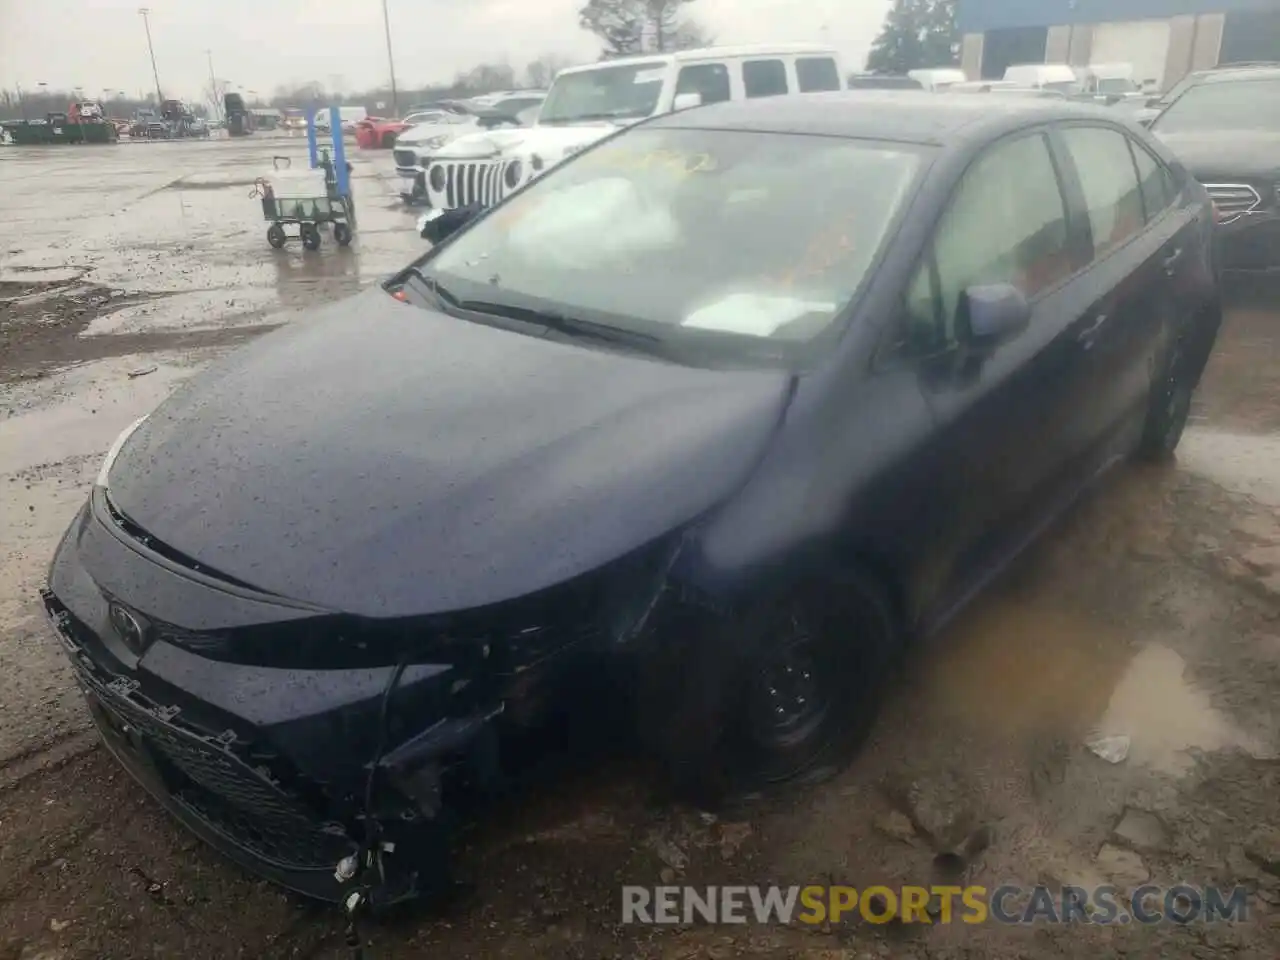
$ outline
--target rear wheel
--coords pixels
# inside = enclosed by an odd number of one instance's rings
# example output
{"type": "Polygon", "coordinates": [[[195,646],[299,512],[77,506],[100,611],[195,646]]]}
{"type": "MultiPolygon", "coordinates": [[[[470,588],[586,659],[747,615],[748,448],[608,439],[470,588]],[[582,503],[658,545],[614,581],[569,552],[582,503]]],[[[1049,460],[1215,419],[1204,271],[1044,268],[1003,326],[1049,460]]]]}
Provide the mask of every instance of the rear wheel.
{"type": "Polygon", "coordinates": [[[315,224],[308,223],[302,225],[300,229],[301,238],[304,248],[310,251],[318,250],[321,245],[321,234],[315,224]]]}
{"type": "Polygon", "coordinates": [[[335,222],[333,226],[333,235],[336,242],[341,246],[346,246],[350,244],[353,234],[349,225],[342,222],[335,222]]]}
{"type": "Polygon", "coordinates": [[[1137,458],[1152,462],[1164,461],[1172,457],[1181,439],[1189,417],[1193,394],[1203,368],[1216,331],[1204,330],[1194,326],[1174,343],[1151,389],[1143,432],[1137,451],[1137,458]],[[1196,337],[1207,337],[1207,345],[1198,345],[1196,337]]]}

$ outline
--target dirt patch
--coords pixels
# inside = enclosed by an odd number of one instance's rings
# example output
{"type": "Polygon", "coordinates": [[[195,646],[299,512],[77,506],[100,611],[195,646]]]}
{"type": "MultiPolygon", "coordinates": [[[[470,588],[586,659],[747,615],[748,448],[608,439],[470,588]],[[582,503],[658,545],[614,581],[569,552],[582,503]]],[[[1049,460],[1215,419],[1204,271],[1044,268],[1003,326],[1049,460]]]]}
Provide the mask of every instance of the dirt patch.
{"type": "Polygon", "coordinates": [[[162,188],[166,190],[219,190],[238,187],[253,187],[257,181],[255,177],[247,179],[219,180],[196,180],[182,179],[176,180],[162,188]]]}
{"type": "Polygon", "coordinates": [[[178,350],[233,345],[264,333],[279,324],[259,324],[213,330],[138,332],[106,337],[80,337],[94,321],[132,306],[175,295],[167,292],[129,292],[99,285],[70,282],[25,282],[0,281],[0,383],[37,379],[65,364],[163,350],[178,350]]]}

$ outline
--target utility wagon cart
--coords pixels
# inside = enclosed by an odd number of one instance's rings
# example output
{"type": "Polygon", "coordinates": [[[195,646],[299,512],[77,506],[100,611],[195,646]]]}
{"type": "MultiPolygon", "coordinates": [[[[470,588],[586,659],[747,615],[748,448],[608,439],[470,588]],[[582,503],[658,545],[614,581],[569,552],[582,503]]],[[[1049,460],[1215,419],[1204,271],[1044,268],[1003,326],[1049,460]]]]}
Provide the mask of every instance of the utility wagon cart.
{"type": "MultiPolygon", "coordinates": [[[[260,197],[265,221],[271,222],[267,232],[268,244],[278,249],[291,239],[299,239],[306,250],[317,250],[322,244],[322,225],[331,225],[334,240],[341,246],[348,246],[354,235],[356,220],[353,198],[339,192],[333,163],[326,150],[321,161],[323,182],[310,170],[293,175],[275,176],[269,181],[261,179],[256,183],[253,196],[260,197]],[[285,229],[297,225],[298,231],[295,238],[285,229]]],[[[272,164],[278,172],[289,170],[289,157],[275,157],[272,164]]]]}

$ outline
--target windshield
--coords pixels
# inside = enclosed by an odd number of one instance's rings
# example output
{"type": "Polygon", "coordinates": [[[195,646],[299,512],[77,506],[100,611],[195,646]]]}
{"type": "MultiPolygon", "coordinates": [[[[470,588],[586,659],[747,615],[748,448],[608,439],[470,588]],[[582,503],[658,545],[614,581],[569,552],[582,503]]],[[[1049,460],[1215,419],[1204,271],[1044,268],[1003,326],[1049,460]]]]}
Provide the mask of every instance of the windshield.
{"type": "Polygon", "coordinates": [[[1199,130],[1257,130],[1280,132],[1280,79],[1207,82],[1194,85],[1163,111],[1151,128],[1166,133],[1199,130]]]}
{"type": "Polygon", "coordinates": [[[913,183],[921,158],[913,149],[873,141],[738,131],[637,128],[607,141],[549,172],[426,261],[425,272],[459,299],[530,305],[644,334],[675,344],[712,341],[728,355],[775,357],[825,331],[859,289],[913,183]]]}
{"type": "Polygon", "coordinates": [[[562,75],[555,80],[543,103],[538,123],[566,123],[584,120],[618,118],[643,118],[652,115],[657,107],[667,69],[662,60],[624,66],[608,67],[562,75]]]}

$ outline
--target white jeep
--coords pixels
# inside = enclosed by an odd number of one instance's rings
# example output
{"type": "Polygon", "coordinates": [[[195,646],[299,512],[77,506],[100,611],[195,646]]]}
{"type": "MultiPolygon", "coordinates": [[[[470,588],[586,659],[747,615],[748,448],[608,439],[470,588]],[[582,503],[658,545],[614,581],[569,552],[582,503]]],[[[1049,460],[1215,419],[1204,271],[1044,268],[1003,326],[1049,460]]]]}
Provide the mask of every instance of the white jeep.
{"type": "Polygon", "coordinates": [[[493,204],[561,161],[622,127],[655,115],[721,101],[843,89],[843,68],[838,53],[827,47],[803,44],[785,44],[706,48],[604,61],[564,70],[554,79],[534,126],[470,133],[444,144],[430,155],[424,169],[425,191],[430,206],[438,210],[493,204]]]}

